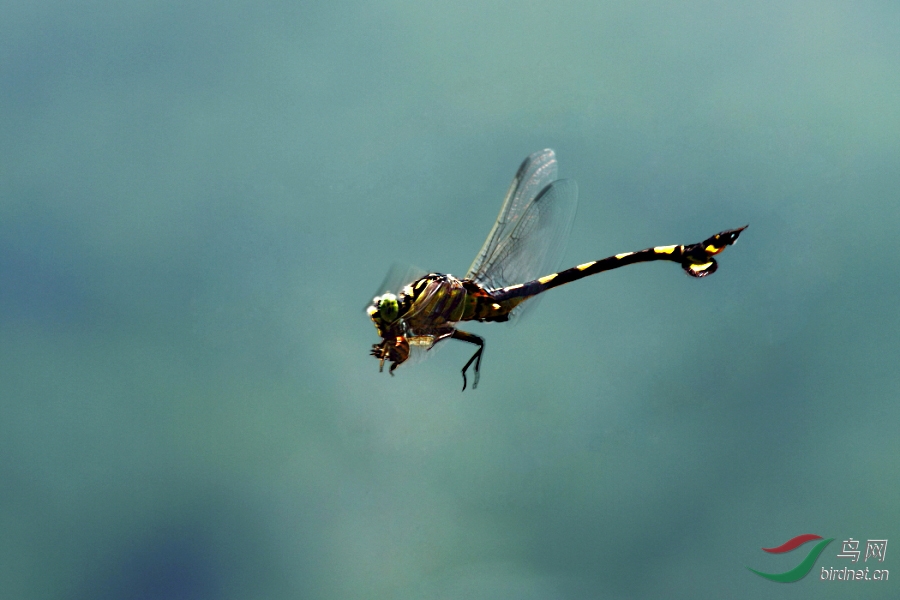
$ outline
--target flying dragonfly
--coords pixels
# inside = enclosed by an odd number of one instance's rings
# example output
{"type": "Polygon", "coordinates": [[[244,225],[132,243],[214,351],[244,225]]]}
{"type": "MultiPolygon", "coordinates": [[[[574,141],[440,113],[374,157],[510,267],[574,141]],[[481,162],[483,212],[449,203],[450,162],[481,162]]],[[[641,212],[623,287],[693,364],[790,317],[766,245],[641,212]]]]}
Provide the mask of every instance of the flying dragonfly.
{"type": "Polygon", "coordinates": [[[746,226],[723,231],[695,244],[658,246],[619,254],[581,264],[563,271],[547,273],[558,266],[575,215],[578,191],[574,180],[557,179],[558,166],[554,150],[546,149],[529,155],[522,163],[511,184],[492,229],[464,278],[458,278],[448,274],[433,273],[399,282],[397,286],[375,297],[366,310],[383,341],[372,346],[371,354],[380,361],[380,372],[388,361],[390,375],[414,353],[429,350],[442,340],[455,339],[477,346],[477,350],[462,368],[463,392],[467,386],[467,371],[474,362],[473,388],[477,387],[485,344],[482,337],[456,328],[464,321],[505,322],[514,319],[535,302],[525,302],[553,288],[599,273],[637,263],[663,260],[679,263],[687,274],[698,279],[716,272],[717,263],[714,257],[736,241],[746,226]]]}

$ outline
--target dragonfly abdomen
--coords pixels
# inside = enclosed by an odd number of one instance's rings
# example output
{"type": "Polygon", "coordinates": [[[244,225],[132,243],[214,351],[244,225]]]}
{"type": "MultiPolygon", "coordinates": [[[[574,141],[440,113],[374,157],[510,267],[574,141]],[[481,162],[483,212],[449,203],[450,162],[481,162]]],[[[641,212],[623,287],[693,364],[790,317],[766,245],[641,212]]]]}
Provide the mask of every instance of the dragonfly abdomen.
{"type": "Polygon", "coordinates": [[[558,273],[553,273],[532,281],[489,291],[496,303],[502,304],[518,298],[526,299],[553,288],[602,272],[637,263],[663,260],[680,263],[685,272],[693,277],[704,277],[716,271],[717,265],[714,256],[736,241],[746,226],[719,233],[700,243],[687,246],[681,245],[659,246],[633,252],[622,253],[599,260],[585,263],[558,273]]]}

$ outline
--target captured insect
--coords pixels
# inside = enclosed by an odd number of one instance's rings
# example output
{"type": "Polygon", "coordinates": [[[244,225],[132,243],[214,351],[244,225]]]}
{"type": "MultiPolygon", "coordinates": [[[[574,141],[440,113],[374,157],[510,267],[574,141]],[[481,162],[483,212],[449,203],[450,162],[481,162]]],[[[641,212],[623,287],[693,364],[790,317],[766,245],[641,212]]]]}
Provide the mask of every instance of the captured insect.
{"type": "Polygon", "coordinates": [[[366,310],[383,341],[372,346],[371,354],[380,361],[380,371],[386,361],[390,362],[390,373],[410,358],[411,353],[429,350],[442,340],[455,339],[477,346],[477,350],[462,368],[463,390],[467,387],[467,371],[474,362],[473,388],[477,387],[485,342],[482,337],[457,329],[457,324],[464,321],[503,322],[516,318],[531,304],[526,301],[553,288],[602,272],[637,263],[664,260],[678,263],[689,276],[701,278],[716,272],[717,262],[713,257],[735,242],[746,226],[720,232],[696,244],[658,246],[587,262],[566,270],[544,274],[557,267],[575,215],[578,191],[574,181],[557,179],[558,166],[554,150],[547,149],[530,155],[522,163],[511,184],[492,229],[464,278],[434,273],[395,282],[396,288],[386,282],[366,310]]]}

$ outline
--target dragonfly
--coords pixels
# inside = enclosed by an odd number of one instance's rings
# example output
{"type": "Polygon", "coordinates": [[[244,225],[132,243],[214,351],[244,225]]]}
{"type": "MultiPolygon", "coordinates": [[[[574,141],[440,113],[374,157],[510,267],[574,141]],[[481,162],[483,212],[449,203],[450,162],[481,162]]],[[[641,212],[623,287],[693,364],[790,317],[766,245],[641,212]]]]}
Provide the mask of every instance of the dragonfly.
{"type": "Polygon", "coordinates": [[[535,297],[551,289],[603,272],[643,262],[668,261],[678,263],[690,277],[703,278],[717,271],[716,255],[735,243],[746,226],[723,231],[695,244],[657,246],[635,251],[621,253],[556,272],[549,272],[557,267],[575,216],[579,188],[573,180],[557,179],[558,165],[554,150],[547,149],[528,155],[520,166],[503,201],[499,214],[482,247],[463,279],[435,272],[397,283],[398,290],[386,282],[366,310],[382,340],[372,346],[371,355],[380,361],[379,372],[388,361],[390,375],[413,355],[429,350],[442,341],[452,339],[475,345],[477,350],[462,368],[463,392],[467,386],[467,372],[474,362],[473,390],[478,385],[485,342],[483,337],[458,329],[458,324],[469,321],[488,322],[506,322],[516,319],[535,303],[535,297]]]}

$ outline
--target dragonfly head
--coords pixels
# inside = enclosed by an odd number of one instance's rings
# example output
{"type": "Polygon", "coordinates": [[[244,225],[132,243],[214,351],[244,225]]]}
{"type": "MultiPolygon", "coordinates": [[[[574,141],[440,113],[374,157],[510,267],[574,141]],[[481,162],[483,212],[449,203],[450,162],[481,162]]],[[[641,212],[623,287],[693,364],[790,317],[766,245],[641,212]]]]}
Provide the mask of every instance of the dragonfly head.
{"type": "Polygon", "coordinates": [[[381,296],[376,296],[371,304],[366,311],[378,330],[379,334],[383,336],[393,323],[398,320],[400,311],[400,303],[396,295],[388,292],[381,296]]]}
{"type": "Polygon", "coordinates": [[[399,303],[396,295],[389,293],[385,293],[385,294],[374,299],[374,304],[377,310],[380,319],[386,323],[390,323],[396,320],[399,315],[399,303]]]}
{"type": "Polygon", "coordinates": [[[404,334],[402,320],[400,322],[401,302],[395,294],[389,292],[379,296],[375,297],[366,312],[372,320],[379,334],[382,338],[382,342],[373,345],[371,354],[380,360],[382,369],[385,361],[391,362],[390,371],[392,375],[395,368],[409,358],[410,350],[409,343],[404,334]]]}

